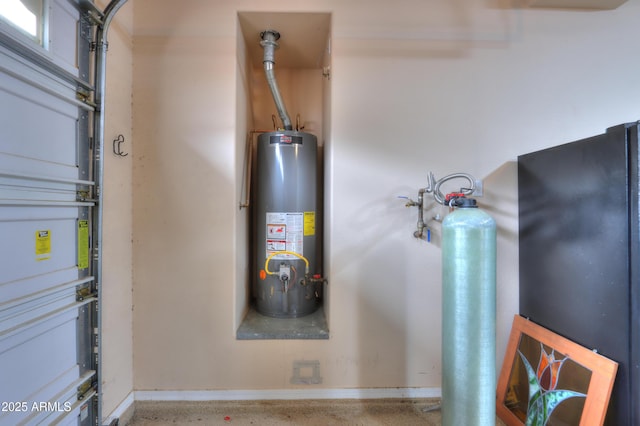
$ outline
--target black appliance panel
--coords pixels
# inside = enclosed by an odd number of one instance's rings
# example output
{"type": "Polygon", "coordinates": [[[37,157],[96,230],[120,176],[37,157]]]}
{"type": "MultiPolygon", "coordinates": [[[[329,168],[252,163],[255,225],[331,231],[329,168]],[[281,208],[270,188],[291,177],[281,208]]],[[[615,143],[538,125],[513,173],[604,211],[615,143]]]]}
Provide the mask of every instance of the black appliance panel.
{"type": "Polygon", "coordinates": [[[632,281],[631,272],[638,269],[638,193],[637,126],[621,125],[609,129],[605,134],[520,156],[518,160],[520,251],[520,314],[549,329],[618,362],[619,367],[606,424],[632,425],[630,388],[640,385],[630,379],[630,373],[638,375],[638,337],[631,333],[640,329],[637,323],[638,278],[632,281]],[[635,146],[630,149],[628,133],[636,135],[635,146]]]}

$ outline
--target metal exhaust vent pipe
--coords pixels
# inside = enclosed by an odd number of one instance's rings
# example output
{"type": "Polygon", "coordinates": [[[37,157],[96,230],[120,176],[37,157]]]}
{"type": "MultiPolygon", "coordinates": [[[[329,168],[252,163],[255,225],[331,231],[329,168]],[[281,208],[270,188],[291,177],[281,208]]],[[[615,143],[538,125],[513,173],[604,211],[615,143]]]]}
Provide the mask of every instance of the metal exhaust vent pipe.
{"type": "Polygon", "coordinates": [[[264,50],[263,64],[268,84],[275,102],[277,110],[285,130],[293,130],[291,122],[282,98],[279,91],[275,77],[274,69],[275,61],[275,51],[278,46],[277,40],[281,37],[278,31],[272,30],[266,30],[260,34],[262,39],[260,44],[263,46],[264,50]]]}

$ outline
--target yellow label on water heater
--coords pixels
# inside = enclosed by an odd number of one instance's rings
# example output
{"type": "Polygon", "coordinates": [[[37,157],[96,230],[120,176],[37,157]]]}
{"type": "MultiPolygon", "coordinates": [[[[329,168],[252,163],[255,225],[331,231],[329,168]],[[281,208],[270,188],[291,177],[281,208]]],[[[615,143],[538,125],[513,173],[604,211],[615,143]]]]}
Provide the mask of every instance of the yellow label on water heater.
{"type": "Polygon", "coordinates": [[[315,234],[315,212],[304,212],[304,236],[314,236],[315,234]]]}

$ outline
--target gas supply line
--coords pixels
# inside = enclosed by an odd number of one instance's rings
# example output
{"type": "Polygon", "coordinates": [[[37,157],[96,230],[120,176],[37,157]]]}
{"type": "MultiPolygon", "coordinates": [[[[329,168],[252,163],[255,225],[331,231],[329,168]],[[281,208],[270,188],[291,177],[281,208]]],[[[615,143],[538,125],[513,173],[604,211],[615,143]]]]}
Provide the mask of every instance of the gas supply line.
{"type": "MultiPolygon", "coordinates": [[[[300,280],[299,285],[305,286],[309,283],[327,283],[327,279],[318,274],[310,275],[309,260],[300,254],[292,251],[283,250],[281,251],[276,251],[272,253],[266,258],[264,268],[261,272],[260,277],[264,280],[267,275],[278,275],[285,287],[285,290],[288,290],[288,282],[290,278],[287,270],[289,266],[281,264],[281,269],[278,271],[270,271],[268,267],[271,260],[278,255],[291,255],[296,257],[305,262],[305,271],[304,278],[300,280]]],[[[294,266],[290,266],[291,269],[295,270],[294,266]]]]}

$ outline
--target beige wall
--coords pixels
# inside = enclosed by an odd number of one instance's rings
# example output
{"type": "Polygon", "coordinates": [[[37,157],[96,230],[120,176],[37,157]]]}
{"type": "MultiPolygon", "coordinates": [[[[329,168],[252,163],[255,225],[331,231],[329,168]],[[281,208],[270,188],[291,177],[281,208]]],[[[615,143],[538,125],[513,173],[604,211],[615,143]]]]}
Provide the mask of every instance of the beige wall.
{"type": "Polygon", "coordinates": [[[133,7],[128,4],[121,8],[111,26],[108,34],[109,48],[107,55],[107,84],[105,124],[104,182],[103,263],[103,304],[102,369],[103,415],[108,416],[133,390],[132,289],[133,265],[132,240],[132,168],[134,153],[132,134],[132,59],[133,7]],[[123,158],[113,154],[112,143],[121,133],[126,140],[120,147],[129,154],[123,158]]]}
{"type": "MultiPolygon", "coordinates": [[[[613,12],[580,12],[510,9],[478,0],[470,2],[401,1],[349,2],[330,0],[272,2],[191,0],[180,1],[134,0],[133,125],[134,153],[119,163],[133,162],[133,388],[137,390],[187,390],[440,387],[440,273],[439,224],[433,221],[434,242],[430,244],[412,239],[417,213],[395,197],[416,194],[431,170],[438,176],[463,170],[485,180],[485,197],[480,200],[498,221],[498,359],[500,363],[512,317],[517,310],[517,201],[515,161],[519,154],[601,132],[608,126],[640,118],[638,68],[638,1],[631,1],[613,12]],[[326,341],[235,341],[235,330],[246,306],[246,211],[238,209],[246,129],[251,127],[250,82],[236,20],[238,10],[267,11],[331,12],[333,25],[330,106],[330,123],[325,123],[327,255],[331,338],[326,341]],[[293,386],[289,382],[295,360],[319,360],[322,385],[293,386]]],[[[105,299],[107,315],[119,316],[117,307],[105,299]]],[[[446,213],[441,207],[430,205],[426,217],[446,213]]],[[[114,387],[117,379],[104,375],[114,387]]]]}

